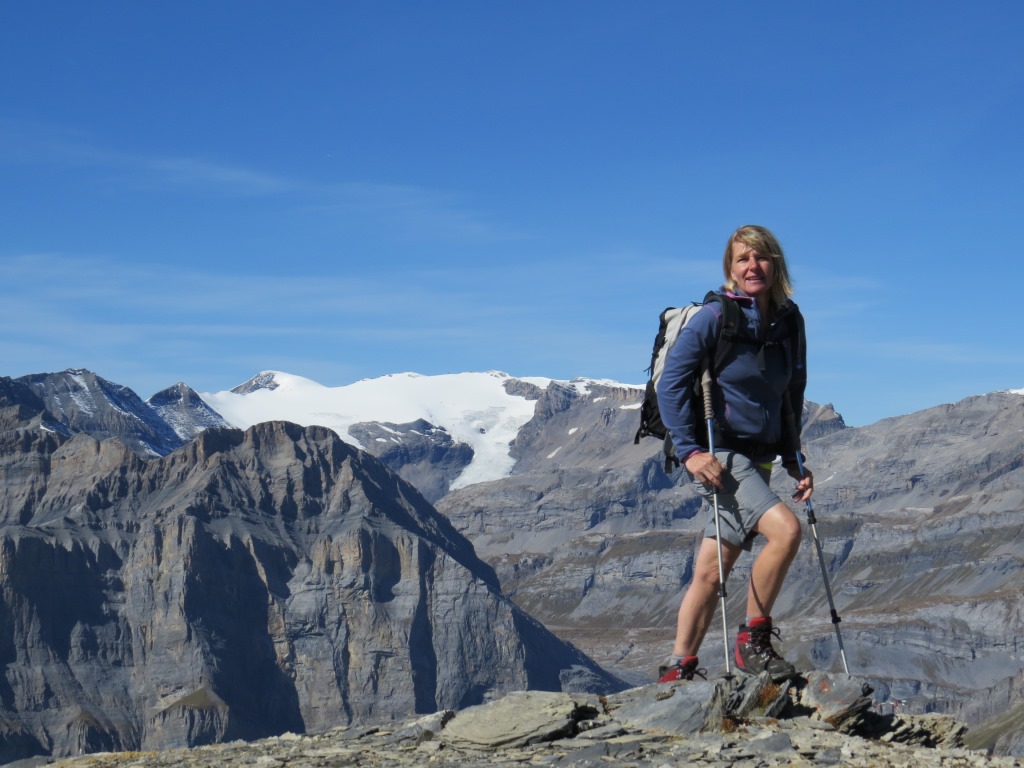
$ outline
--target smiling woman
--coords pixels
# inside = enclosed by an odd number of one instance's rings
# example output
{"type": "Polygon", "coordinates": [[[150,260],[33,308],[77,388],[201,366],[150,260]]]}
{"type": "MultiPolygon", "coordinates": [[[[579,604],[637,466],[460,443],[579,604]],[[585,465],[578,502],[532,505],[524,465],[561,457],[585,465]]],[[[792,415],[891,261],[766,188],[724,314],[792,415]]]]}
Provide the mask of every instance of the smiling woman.
{"type": "Polygon", "coordinates": [[[782,307],[793,291],[781,245],[769,230],[755,225],[746,225],[736,230],[727,243],[723,259],[723,268],[726,276],[725,289],[733,291],[739,290],[756,299],[763,314],[771,303],[782,307]]]}
{"type": "Polygon", "coordinates": [[[770,673],[777,682],[795,675],[797,670],[776,652],[770,640],[779,633],[773,626],[771,612],[800,543],[801,527],[790,507],[769,487],[773,463],[778,456],[797,484],[792,498],[807,502],[813,492],[813,476],[804,468],[796,417],[803,409],[806,380],[804,325],[799,309],[790,299],[792,291],[782,249],[773,234],[762,226],[746,225],[731,233],[724,254],[725,293],[706,303],[683,329],[668,354],[657,391],[660,413],[693,488],[707,500],[713,512],[695,560],[693,577],[679,608],[675,645],[668,664],[658,672],[662,683],[705,676],[698,666],[698,651],[714,614],[716,595],[721,597],[723,635],[727,638],[724,582],[738,558],[760,535],[765,541],[754,562],[748,588],[746,619],[739,629],[734,652],[726,647],[725,666],[728,675],[733,659],[739,671],[752,674],[770,673]],[[692,395],[697,381],[702,389],[706,430],[700,431],[699,407],[692,395]],[[726,333],[732,338],[728,353],[718,358],[714,351],[726,333]],[[720,309],[727,302],[738,309],[733,321],[720,309]]]}

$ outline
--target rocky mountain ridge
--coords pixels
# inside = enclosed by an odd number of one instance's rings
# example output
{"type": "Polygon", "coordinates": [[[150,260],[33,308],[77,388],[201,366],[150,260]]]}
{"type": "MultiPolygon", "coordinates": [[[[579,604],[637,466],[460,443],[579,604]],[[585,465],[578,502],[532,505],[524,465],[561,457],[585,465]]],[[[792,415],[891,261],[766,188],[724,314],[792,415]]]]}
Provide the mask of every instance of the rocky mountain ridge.
{"type": "MultiPolygon", "coordinates": [[[[1024,415],[1021,393],[992,393],[859,428],[847,428],[831,406],[807,408],[804,415],[805,449],[817,479],[818,526],[836,597],[851,667],[871,681],[880,699],[907,712],[947,712],[963,719],[998,752],[1024,752],[1024,689],[1017,642],[1024,628],[1016,598],[1023,585],[1019,521],[1024,502],[1020,446],[1024,415]]],[[[460,445],[430,423],[367,424],[360,442],[401,473],[414,466],[417,478],[452,524],[472,541],[478,555],[494,568],[505,592],[549,627],[634,685],[646,683],[667,650],[679,597],[689,578],[693,553],[703,527],[699,500],[677,473],[665,475],[657,440],[633,445],[640,394],[636,388],[604,383],[537,382],[507,379],[505,390],[533,402],[533,417],[522,424],[509,448],[514,461],[510,475],[451,489],[458,462],[444,457],[460,445]],[[403,443],[421,439],[421,450],[405,450],[403,443]],[[439,435],[443,451],[425,450],[439,435]]],[[[836,669],[836,648],[811,539],[807,537],[776,610],[786,653],[807,668],[836,669]]],[[[730,627],[742,620],[741,588],[733,586],[729,605],[730,627]]],[[[731,583],[741,585],[750,561],[743,558],[731,583]]],[[[721,648],[716,622],[705,648],[721,648]]],[[[711,649],[702,661],[714,671],[720,656],[711,649]]],[[[777,477],[779,493],[785,497],[788,478],[777,477]]]]}
{"type": "Polygon", "coordinates": [[[188,442],[206,428],[231,426],[183,382],[154,394],[147,402],[129,388],[109,381],[86,369],[69,369],[58,373],[34,374],[21,377],[16,381],[27,386],[39,397],[56,420],[75,431],[89,434],[98,439],[116,437],[142,458],[164,456],[188,442]]]}
{"type": "Polygon", "coordinates": [[[616,690],[623,684],[546,629],[501,594],[494,570],[476,556],[471,544],[414,489],[373,457],[348,445],[327,429],[271,421],[245,430],[212,428],[165,456],[143,460],[117,438],[98,439],[60,424],[29,385],[0,378],[0,653],[6,673],[0,681],[0,760],[110,750],[151,749],[331,728],[337,725],[463,707],[510,689],[616,690]]]}

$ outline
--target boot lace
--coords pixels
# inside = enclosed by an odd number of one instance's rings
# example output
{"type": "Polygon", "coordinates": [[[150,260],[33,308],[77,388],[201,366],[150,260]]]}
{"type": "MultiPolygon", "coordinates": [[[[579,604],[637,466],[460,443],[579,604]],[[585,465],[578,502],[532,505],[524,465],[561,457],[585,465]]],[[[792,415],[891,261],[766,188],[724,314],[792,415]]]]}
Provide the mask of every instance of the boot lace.
{"type": "Polygon", "coordinates": [[[695,675],[707,681],[707,670],[704,668],[697,667],[696,661],[692,663],[687,665],[681,666],[681,676],[691,681],[695,675]]]}
{"type": "Polygon", "coordinates": [[[670,667],[665,666],[659,668],[659,677],[663,677],[668,672],[672,669],[678,670],[677,675],[677,679],[682,680],[693,680],[694,676],[698,676],[707,681],[707,670],[697,666],[697,661],[692,661],[687,663],[678,663],[670,667]]]}
{"type": "Polygon", "coordinates": [[[754,649],[757,654],[770,659],[781,659],[782,657],[777,653],[772,645],[772,636],[780,640],[780,630],[769,624],[761,624],[763,625],[749,628],[750,634],[750,644],[754,649]]]}

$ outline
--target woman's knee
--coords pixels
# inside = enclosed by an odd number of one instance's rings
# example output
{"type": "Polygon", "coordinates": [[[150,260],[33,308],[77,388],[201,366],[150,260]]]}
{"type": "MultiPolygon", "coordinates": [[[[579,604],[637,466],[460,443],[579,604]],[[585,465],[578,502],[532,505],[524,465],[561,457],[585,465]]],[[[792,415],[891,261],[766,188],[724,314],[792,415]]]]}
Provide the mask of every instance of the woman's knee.
{"type": "Polygon", "coordinates": [[[799,547],[803,534],[801,524],[794,514],[789,514],[786,525],[786,535],[793,548],[799,547]]]}
{"type": "Polygon", "coordinates": [[[720,582],[718,568],[703,568],[695,570],[692,581],[692,585],[697,585],[700,590],[713,591],[718,589],[720,582]]]}
{"type": "Polygon", "coordinates": [[[786,505],[780,504],[767,511],[758,522],[757,530],[772,544],[794,552],[798,549],[802,539],[802,530],[799,520],[786,505]]]}
{"type": "MultiPolygon", "coordinates": [[[[705,540],[694,562],[693,582],[698,582],[707,587],[717,589],[720,583],[719,558],[719,550],[716,540],[705,540]]],[[[721,569],[727,579],[736,560],[740,550],[727,542],[723,542],[721,549],[721,569]]]]}

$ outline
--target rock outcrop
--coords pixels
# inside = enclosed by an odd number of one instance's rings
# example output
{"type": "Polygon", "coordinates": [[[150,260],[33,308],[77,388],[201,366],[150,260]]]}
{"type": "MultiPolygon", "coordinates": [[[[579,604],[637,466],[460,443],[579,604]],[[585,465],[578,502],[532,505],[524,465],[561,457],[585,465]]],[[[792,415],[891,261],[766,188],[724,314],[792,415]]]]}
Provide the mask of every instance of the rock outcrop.
{"type": "Polygon", "coordinates": [[[62,433],[30,387],[0,379],[0,613],[0,757],[159,748],[327,729],[345,723],[388,720],[471,705],[510,690],[610,691],[623,686],[573,647],[559,640],[501,594],[494,571],[477,556],[471,544],[412,487],[364,451],[355,450],[326,429],[270,421],[247,430],[211,429],[167,456],[144,461],[118,440],[62,433]]]}
{"type": "Polygon", "coordinates": [[[865,768],[883,765],[950,766],[999,768],[1024,764],[1012,758],[997,758],[962,747],[963,725],[945,716],[906,717],[874,713],[863,682],[846,676],[820,676],[784,685],[773,684],[767,677],[746,679],[737,687],[723,681],[644,686],[608,696],[574,695],[561,692],[516,691],[489,703],[384,725],[336,728],[318,735],[285,734],[253,743],[231,743],[191,750],[103,755],[60,761],[57,768],[156,768],[160,766],[266,766],[322,768],[339,765],[406,766],[432,765],[449,767],[541,765],[575,766],[626,765],[645,766],[714,765],[726,768],[755,765],[769,768],[843,765],[865,768]]]}

